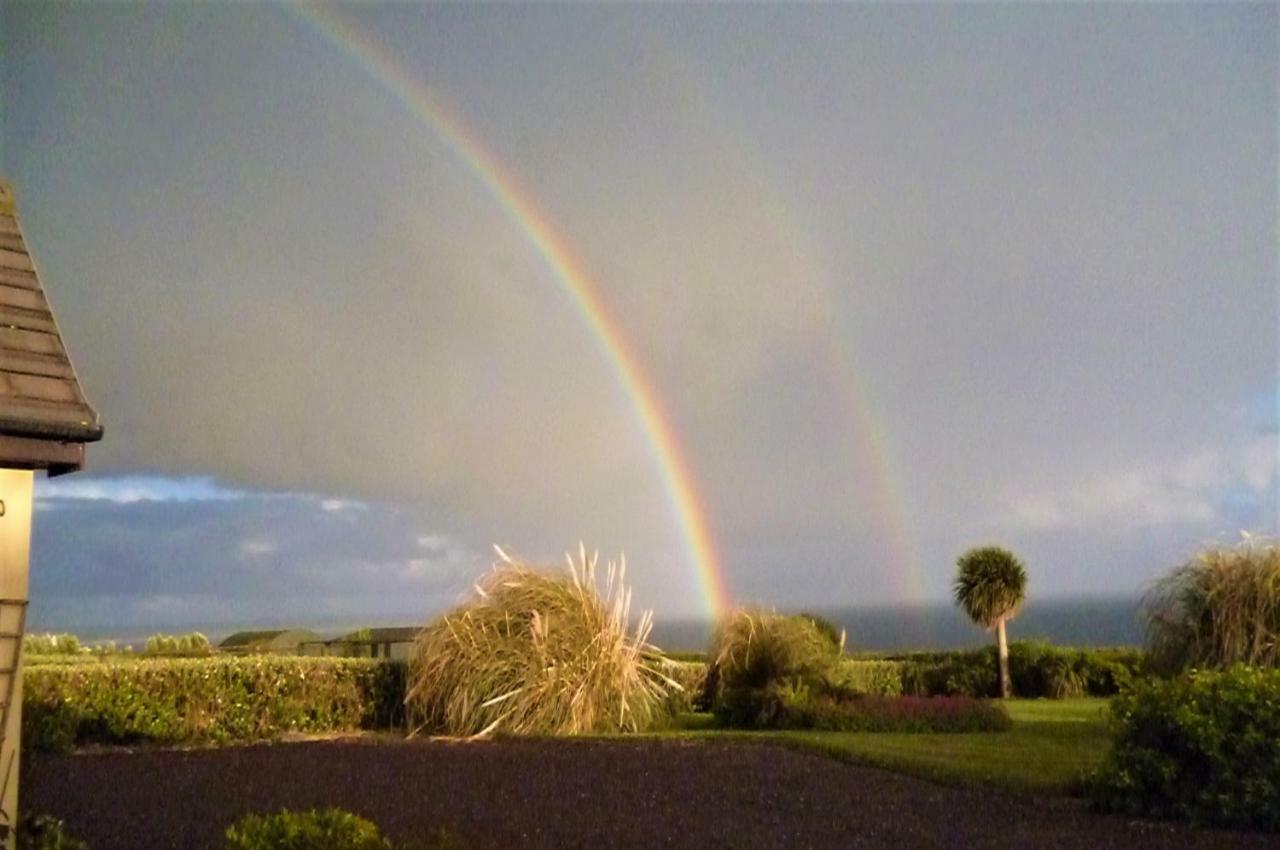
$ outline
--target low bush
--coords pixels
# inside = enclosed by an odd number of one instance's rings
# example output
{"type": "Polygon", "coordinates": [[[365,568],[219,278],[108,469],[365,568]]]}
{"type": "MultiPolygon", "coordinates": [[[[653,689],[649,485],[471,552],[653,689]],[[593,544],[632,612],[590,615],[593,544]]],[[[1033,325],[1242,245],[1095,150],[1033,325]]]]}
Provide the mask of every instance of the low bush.
{"type": "Polygon", "coordinates": [[[1182,818],[1224,826],[1280,830],[1280,671],[1237,666],[1225,671],[1194,671],[1169,680],[1141,680],[1111,702],[1114,745],[1091,784],[1092,799],[1103,809],[1150,816],[1182,818]]]}
{"type": "Polygon", "coordinates": [[[403,722],[404,664],[371,660],[257,656],[145,660],[127,663],[31,667],[24,682],[23,736],[27,745],[37,750],[64,751],[86,743],[125,744],[148,742],[167,744],[231,743],[266,739],[288,732],[312,733],[393,727],[403,722]]]}
{"type": "Polygon", "coordinates": [[[71,835],[66,828],[63,821],[47,814],[22,815],[17,831],[16,840],[17,850],[88,850],[87,843],[71,835]]]}
{"type": "Polygon", "coordinates": [[[271,814],[252,814],[244,816],[225,831],[224,850],[394,850],[445,850],[465,850],[466,845],[454,835],[443,829],[436,830],[424,838],[405,844],[393,844],[381,835],[376,824],[342,809],[329,808],[324,810],[295,811],[285,810],[271,814]]]}
{"type": "Polygon", "coordinates": [[[373,823],[354,814],[335,808],[298,812],[284,810],[278,813],[266,815],[252,814],[245,816],[226,830],[224,850],[391,850],[390,842],[381,837],[378,827],[373,823]]]}
{"type": "Polygon", "coordinates": [[[540,571],[513,560],[499,550],[503,561],[477,584],[477,596],[423,631],[415,645],[406,700],[415,728],[435,734],[480,735],[492,733],[562,735],[639,731],[665,719],[671,681],[660,669],[647,642],[652,617],[645,611],[634,630],[629,627],[629,593],[623,585],[626,564],[608,566],[602,595],[596,580],[597,558],[580,549],[580,560],[563,573],[540,571]]]}
{"type": "Polygon", "coordinates": [[[1011,721],[1003,706],[968,697],[893,697],[844,694],[829,690],[813,690],[802,684],[784,683],[749,692],[732,692],[722,701],[718,715],[723,724],[736,728],[838,731],[851,732],[947,733],[1004,731],[1011,727],[1011,721]]]}

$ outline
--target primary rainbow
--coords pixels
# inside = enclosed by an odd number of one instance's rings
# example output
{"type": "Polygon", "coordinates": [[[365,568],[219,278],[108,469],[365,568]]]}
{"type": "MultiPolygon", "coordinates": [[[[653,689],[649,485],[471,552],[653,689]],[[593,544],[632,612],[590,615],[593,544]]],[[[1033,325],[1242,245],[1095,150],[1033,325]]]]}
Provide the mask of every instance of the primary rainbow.
{"type": "Polygon", "coordinates": [[[696,569],[707,613],[714,619],[730,606],[725,572],[713,542],[706,511],[675,432],[663,408],[659,394],[642,367],[631,344],[595,282],[547,216],[467,125],[424,85],[410,78],[374,41],[327,10],[315,5],[288,5],[319,34],[350,57],[408,109],[469,168],[519,228],[570,297],[618,375],[645,430],[682,531],[689,557],[696,569]]]}

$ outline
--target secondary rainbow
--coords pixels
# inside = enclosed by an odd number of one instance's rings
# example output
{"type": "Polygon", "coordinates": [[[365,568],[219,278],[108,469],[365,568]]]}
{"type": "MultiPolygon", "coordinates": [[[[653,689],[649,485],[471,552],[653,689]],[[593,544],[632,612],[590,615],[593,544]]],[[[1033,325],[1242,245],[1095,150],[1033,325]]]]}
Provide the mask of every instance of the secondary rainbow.
{"type": "MultiPolygon", "coordinates": [[[[687,99],[692,112],[715,116],[709,124],[722,131],[728,152],[740,160],[739,173],[759,187],[785,250],[796,260],[800,273],[789,279],[790,286],[807,286],[823,308],[823,326],[818,335],[832,371],[831,387],[849,425],[850,449],[854,455],[855,471],[869,483],[876,497],[868,506],[885,550],[886,563],[900,602],[917,603],[926,600],[937,583],[925,575],[910,528],[910,511],[889,427],[880,415],[870,383],[866,378],[855,339],[840,321],[833,289],[834,276],[810,235],[817,230],[789,199],[791,193],[786,181],[778,178],[771,163],[752,142],[750,134],[742,130],[732,131],[733,119],[712,94],[707,82],[713,75],[700,68],[692,56],[672,50],[666,40],[653,34],[645,42],[648,53],[662,58],[658,66],[670,68],[673,76],[668,92],[687,99]]],[[[849,588],[857,599],[860,588],[849,588]]]]}
{"type": "Polygon", "coordinates": [[[689,558],[696,569],[707,613],[714,619],[727,609],[730,600],[725,573],[712,538],[706,511],[688,463],[656,389],[643,368],[627,336],[593,278],[530,195],[454,112],[425,85],[410,78],[372,39],[320,6],[292,4],[288,6],[320,35],[348,56],[406,107],[421,122],[462,161],[512,219],[571,299],[615,370],[646,433],[682,531],[689,558]]]}

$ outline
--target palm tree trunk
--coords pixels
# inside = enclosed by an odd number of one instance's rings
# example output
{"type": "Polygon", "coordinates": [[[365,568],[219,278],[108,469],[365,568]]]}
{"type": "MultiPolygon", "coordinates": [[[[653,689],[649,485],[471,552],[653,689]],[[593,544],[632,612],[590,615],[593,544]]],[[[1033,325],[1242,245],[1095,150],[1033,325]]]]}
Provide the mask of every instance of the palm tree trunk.
{"type": "Polygon", "coordinates": [[[1012,698],[1012,690],[1009,663],[1008,647],[1006,633],[1005,618],[1000,618],[997,623],[997,635],[999,666],[999,685],[1002,698],[1007,699],[1012,698]]]}

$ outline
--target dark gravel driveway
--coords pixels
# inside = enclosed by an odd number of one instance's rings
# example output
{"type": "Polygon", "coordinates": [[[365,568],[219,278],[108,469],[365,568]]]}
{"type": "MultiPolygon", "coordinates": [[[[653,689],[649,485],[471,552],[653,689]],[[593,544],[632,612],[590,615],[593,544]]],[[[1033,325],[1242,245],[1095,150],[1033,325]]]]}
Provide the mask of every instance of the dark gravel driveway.
{"type": "Polygon", "coordinates": [[[1022,797],[979,788],[958,788],[767,745],[705,742],[517,740],[470,743],[354,739],[187,751],[155,750],[33,757],[24,769],[23,808],[59,815],[96,850],[218,850],[225,827],[244,812],[337,805],[372,819],[394,840],[406,840],[444,826],[477,848],[691,848],[985,848],[1277,848],[1277,837],[1212,831],[1091,814],[1077,801],[1022,797]]]}

